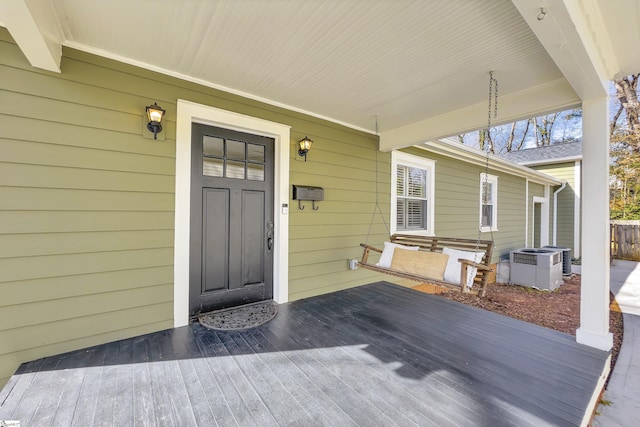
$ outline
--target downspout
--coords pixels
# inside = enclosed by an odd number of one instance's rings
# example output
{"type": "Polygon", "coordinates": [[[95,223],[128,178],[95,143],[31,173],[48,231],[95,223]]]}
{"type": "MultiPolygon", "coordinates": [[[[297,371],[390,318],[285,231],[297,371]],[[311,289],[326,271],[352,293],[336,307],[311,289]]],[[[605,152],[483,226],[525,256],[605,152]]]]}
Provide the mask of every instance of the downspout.
{"type": "Polygon", "coordinates": [[[558,195],[560,192],[566,188],[567,182],[565,179],[562,183],[561,187],[553,193],[554,201],[554,206],[553,229],[553,246],[557,245],[557,210],[558,205],[557,201],[558,195]]]}
{"type": "Polygon", "coordinates": [[[529,221],[530,212],[529,211],[529,180],[527,177],[525,180],[525,236],[524,247],[527,248],[529,247],[528,241],[529,221]]]}

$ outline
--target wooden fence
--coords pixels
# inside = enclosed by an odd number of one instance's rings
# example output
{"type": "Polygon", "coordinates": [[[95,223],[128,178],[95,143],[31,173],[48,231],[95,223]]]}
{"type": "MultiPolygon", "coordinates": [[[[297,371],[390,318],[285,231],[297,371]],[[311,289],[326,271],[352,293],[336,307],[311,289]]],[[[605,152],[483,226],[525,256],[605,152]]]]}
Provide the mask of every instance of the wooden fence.
{"type": "Polygon", "coordinates": [[[611,222],[610,227],[611,249],[611,257],[617,259],[637,261],[640,261],[640,222],[629,223],[631,221],[624,223],[611,222]]]}

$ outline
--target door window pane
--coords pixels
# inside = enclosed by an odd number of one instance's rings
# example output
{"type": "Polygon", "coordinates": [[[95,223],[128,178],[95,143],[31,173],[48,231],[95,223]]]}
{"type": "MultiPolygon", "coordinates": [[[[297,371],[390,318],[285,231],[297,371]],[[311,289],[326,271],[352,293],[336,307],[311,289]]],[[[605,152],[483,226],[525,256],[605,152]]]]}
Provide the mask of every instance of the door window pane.
{"type": "Polygon", "coordinates": [[[222,157],[224,156],[224,140],[220,138],[208,136],[205,135],[203,138],[203,154],[207,156],[211,156],[222,157]]]}
{"type": "Polygon", "coordinates": [[[247,163],[247,179],[249,180],[264,181],[265,166],[261,164],[257,164],[247,163]]]}
{"type": "Polygon", "coordinates": [[[203,175],[207,176],[218,177],[223,177],[223,173],[224,163],[223,159],[209,158],[204,157],[203,160],[203,175]]]}
{"type": "Polygon", "coordinates": [[[241,179],[245,179],[245,173],[244,162],[234,161],[228,160],[226,170],[226,177],[228,178],[241,179]]]}
{"type": "Polygon", "coordinates": [[[252,162],[265,163],[265,150],[264,146],[260,145],[252,144],[247,144],[247,159],[252,162]]]}
{"type": "Polygon", "coordinates": [[[238,141],[231,140],[227,140],[227,151],[226,156],[228,159],[245,160],[245,143],[238,141]]]}
{"type": "Polygon", "coordinates": [[[266,172],[266,150],[265,146],[257,144],[209,136],[203,136],[203,175],[214,177],[222,177],[236,179],[246,179],[256,181],[264,181],[266,172]]]}

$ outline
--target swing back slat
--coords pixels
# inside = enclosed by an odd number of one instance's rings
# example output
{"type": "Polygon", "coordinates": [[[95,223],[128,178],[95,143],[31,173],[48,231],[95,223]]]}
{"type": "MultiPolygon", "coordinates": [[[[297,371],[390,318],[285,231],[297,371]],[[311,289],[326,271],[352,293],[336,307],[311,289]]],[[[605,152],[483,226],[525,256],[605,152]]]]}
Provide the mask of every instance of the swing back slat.
{"type": "Polygon", "coordinates": [[[491,240],[479,240],[434,236],[420,236],[404,234],[396,234],[390,237],[391,242],[409,246],[418,246],[421,250],[442,253],[444,247],[460,250],[477,252],[484,251],[481,262],[477,263],[468,260],[460,259],[461,271],[461,283],[452,283],[421,276],[414,274],[381,267],[369,262],[369,256],[372,251],[382,253],[381,249],[365,244],[360,245],[364,250],[362,259],[358,266],[374,271],[420,282],[436,284],[465,292],[477,293],[480,297],[485,296],[489,274],[493,271],[490,265],[494,244],[491,240]],[[470,291],[464,282],[467,275],[467,270],[470,266],[477,268],[473,286],[470,291]]]}

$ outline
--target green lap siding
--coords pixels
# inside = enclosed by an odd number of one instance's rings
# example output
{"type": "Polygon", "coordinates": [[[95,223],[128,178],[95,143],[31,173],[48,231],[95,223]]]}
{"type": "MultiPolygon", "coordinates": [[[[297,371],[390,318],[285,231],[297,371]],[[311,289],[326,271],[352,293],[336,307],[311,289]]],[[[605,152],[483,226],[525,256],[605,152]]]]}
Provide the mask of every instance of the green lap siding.
{"type": "MultiPolygon", "coordinates": [[[[377,151],[378,137],[331,122],[69,48],[64,48],[60,74],[32,68],[4,28],[0,28],[0,387],[22,362],[40,357],[172,327],[174,323],[174,261],[177,99],[181,99],[290,126],[289,184],[324,187],[324,197],[315,211],[307,201],[302,211],[289,193],[289,300],[293,300],[390,278],[364,269],[349,271],[347,260],[362,256],[361,242],[379,245],[388,238],[391,176],[391,154],[377,151]],[[145,128],[145,106],[155,102],[167,110],[157,142],[145,128]],[[297,141],[307,135],[315,141],[306,162],[297,154],[297,141]]],[[[480,174],[485,168],[417,149],[407,151],[436,161],[435,231],[438,235],[476,238],[479,221],[480,174]]],[[[494,260],[525,243],[526,227],[526,178],[490,170],[498,179],[498,214],[494,260]]],[[[491,233],[481,233],[481,239],[492,239],[491,233]]]]}
{"type": "MultiPolygon", "coordinates": [[[[317,137],[305,164],[294,152],[290,166],[290,184],[319,186],[324,188],[324,201],[317,202],[318,211],[314,211],[310,202],[302,202],[303,211],[299,209],[298,201],[290,200],[289,233],[289,299],[297,299],[341,289],[380,279],[380,275],[362,269],[351,271],[347,269],[348,259],[361,257],[362,251],[359,244],[366,241],[376,201],[376,155],[378,159],[378,198],[384,219],[388,223],[389,211],[390,153],[376,153],[376,146],[370,142],[363,145],[351,146],[347,140],[329,139],[320,141],[317,137]]],[[[368,242],[380,245],[389,235],[381,216],[375,215],[368,242]]],[[[296,141],[313,132],[306,131],[299,133],[293,130],[291,138],[296,141]]]]}
{"type": "MultiPolygon", "coordinates": [[[[363,270],[349,271],[346,260],[361,256],[360,242],[365,241],[377,197],[387,222],[389,211],[390,154],[377,152],[377,137],[300,113],[294,112],[72,49],[64,48],[60,75],[31,67],[5,29],[0,28],[0,257],[0,387],[22,362],[52,354],[173,327],[173,287],[176,107],[179,98],[291,126],[290,163],[290,183],[324,187],[326,196],[315,212],[307,202],[305,211],[298,210],[297,202],[290,200],[289,299],[295,299],[366,283],[381,276],[363,270]],[[144,107],[155,101],[168,111],[157,142],[144,128],[144,107]],[[306,163],[299,158],[295,143],[307,134],[315,141],[306,163]],[[376,197],[376,179],[380,183],[376,197]]],[[[375,218],[370,240],[381,242],[389,235],[380,217],[375,218]]]]}
{"type": "MultiPolygon", "coordinates": [[[[468,163],[452,158],[417,149],[405,149],[407,153],[436,161],[435,188],[435,235],[477,239],[480,217],[480,174],[485,172],[485,167],[468,163]]],[[[480,233],[480,239],[494,240],[495,244],[493,262],[497,262],[502,255],[507,255],[511,249],[522,247],[525,239],[525,194],[526,182],[525,178],[495,171],[490,168],[489,173],[498,177],[497,231],[480,233]]]]}

